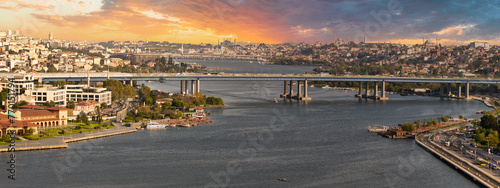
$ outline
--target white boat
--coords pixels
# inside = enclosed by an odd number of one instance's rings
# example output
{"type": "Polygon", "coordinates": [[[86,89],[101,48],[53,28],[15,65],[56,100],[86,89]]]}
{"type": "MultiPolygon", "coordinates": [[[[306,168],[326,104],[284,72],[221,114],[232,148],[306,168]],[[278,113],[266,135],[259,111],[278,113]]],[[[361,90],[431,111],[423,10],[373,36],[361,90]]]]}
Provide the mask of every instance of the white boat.
{"type": "Polygon", "coordinates": [[[384,132],[389,130],[389,127],[387,126],[369,126],[368,131],[371,132],[384,132]]]}
{"type": "Polygon", "coordinates": [[[150,121],[146,126],[146,129],[157,129],[166,128],[170,125],[166,124],[161,124],[157,122],[150,121]]]}
{"type": "Polygon", "coordinates": [[[182,124],[179,126],[184,127],[188,128],[192,126],[188,124],[182,124]]]}
{"type": "Polygon", "coordinates": [[[274,103],[278,103],[278,101],[275,97],[274,102],[274,103]]]}
{"type": "Polygon", "coordinates": [[[327,85],[326,85],[321,88],[323,89],[331,89],[331,87],[327,85]]]}

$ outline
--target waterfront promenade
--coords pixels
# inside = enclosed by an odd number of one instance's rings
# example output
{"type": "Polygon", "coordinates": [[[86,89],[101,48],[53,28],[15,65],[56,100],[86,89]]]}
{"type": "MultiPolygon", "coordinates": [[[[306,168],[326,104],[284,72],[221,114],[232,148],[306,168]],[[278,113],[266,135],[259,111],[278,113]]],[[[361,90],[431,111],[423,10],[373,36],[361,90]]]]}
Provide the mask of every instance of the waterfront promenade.
{"type": "MultiPolygon", "coordinates": [[[[137,128],[129,127],[116,126],[115,128],[89,132],[84,133],[65,136],[60,136],[46,139],[36,140],[27,140],[20,142],[16,142],[15,149],[17,151],[25,151],[42,150],[57,149],[61,149],[68,148],[68,144],[71,143],[100,138],[113,136],[130,133],[137,132],[137,128]]],[[[0,148],[0,152],[7,152],[9,147],[8,145],[2,145],[0,148]]]]}
{"type": "MultiPolygon", "coordinates": [[[[453,152],[448,150],[443,146],[436,143],[431,140],[431,134],[418,134],[415,139],[417,144],[447,163],[452,166],[456,169],[472,178],[473,180],[486,187],[500,187],[500,178],[499,174],[495,171],[491,171],[482,168],[474,163],[468,159],[453,152]]],[[[453,128],[447,129],[452,130],[453,128]]]]}

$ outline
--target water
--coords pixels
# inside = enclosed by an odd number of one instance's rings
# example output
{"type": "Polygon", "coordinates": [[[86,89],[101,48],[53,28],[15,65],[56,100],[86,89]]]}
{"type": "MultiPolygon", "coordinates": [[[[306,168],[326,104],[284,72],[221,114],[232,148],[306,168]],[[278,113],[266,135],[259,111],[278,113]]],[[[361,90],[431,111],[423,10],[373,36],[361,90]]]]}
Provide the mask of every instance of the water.
{"type": "MultiPolygon", "coordinates": [[[[384,102],[354,99],[354,92],[310,88],[309,93],[313,100],[309,102],[280,102],[276,104],[270,102],[282,92],[282,82],[202,82],[202,92],[210,96],[222,97],[229,106],[223,109],[210,109],[214,123],[190,128],[169,128],[165,130],[143,130],[136,133],[71,144],[68,149],[60,150],[15,153],[17,161],[17,181],[8,180],[6,170],[0,170],[0,183],[9,187],[193,187],[202,187],[206,185],[218,185],[230,187],[477,187],[474,183],[415,144],[413,140],[392,140],[367,132],[367,127],[374,124],[395,126],[399,123],[446,115],[471,117],[478,117],[474,112],[487,109],[482,103],[475,101],[460,101],[427,97],[388,95],[389,101],[384,102]],[[290,182],[278,182],[276,178],[287,178],[290,182]]],[[[154,89],[175,92],[179,90],[178,82],[157,83],[146,83],[154,89]]],[[[3,152],[0,156],[1,161],[7,160],[7,154],[3,152]]],[[[2,162],[1,167],[7,169],[6,163],[2,162]]]]}

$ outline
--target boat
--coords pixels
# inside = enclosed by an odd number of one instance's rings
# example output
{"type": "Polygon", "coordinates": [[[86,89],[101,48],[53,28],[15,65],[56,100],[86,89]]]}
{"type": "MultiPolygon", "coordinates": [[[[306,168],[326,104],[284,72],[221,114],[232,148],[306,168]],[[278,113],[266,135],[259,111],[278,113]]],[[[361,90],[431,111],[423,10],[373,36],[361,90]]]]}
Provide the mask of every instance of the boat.
{"type": "Polygon", "coordinates": [[[192,126],[189,124],[182,124],[179,126],[184,127],[188,128],[192,126]]]}
{"type": "Polygon", "coordinates": [[[323,89],[331,89],[331,87],[327,85],[326,85],[321,88],[323,89]]]}
{"type": "Polygon", "coordinates": [[[377,132],[375,133],[380,132],[384,132],[389,130],[389,127],[387,126],[369,126],[368,131],[371,132],[377,132]]]}
{"type": "Polygon", "coordinates": [[[274,99],[274,103],[278,103],[278,101],[275,97],[274,99]]]}
{"type": "Polygon", "coordinates": [[[308,86],[311,88],[312,88],[316,87],[313,85],[308,86]]]}
{"type": "Polygon", "coordinates": [[[277,181],[287,182],[289,181],[285,178],[277,178],[277,181]]]}
{"type": "Polygon", "coordinates": [[[161,124],[157,122],[150,121],[146,126],[146,129],[155,129],[166,128],[170,125],[166,124],[161,124]]]}

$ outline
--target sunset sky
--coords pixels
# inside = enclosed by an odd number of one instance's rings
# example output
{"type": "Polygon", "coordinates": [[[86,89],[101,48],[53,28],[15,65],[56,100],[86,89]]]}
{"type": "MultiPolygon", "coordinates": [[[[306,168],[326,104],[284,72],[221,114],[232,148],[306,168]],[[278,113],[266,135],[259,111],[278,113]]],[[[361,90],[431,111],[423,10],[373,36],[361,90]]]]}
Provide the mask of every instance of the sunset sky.
{"type": "Polygon", "coordinates": [[[313,42],[332,43],[333,34],[346,41],[348,32],[351,40],[359,43],[366,32],[368,42],[387,42],[412,44],[421,43],[423,36],[435,42],[436,36],[441,44],[462,44],[474,41],[486,41],[496,45],[500,39],[500,1],[456,0],[291,0],[84,0],[0,0],[0,30],[20,30],[21,35],[46,38],[51,31],[56,39],[86,41],[126,41],[147,40],[192,43],[217,43],[217,38],[236,39],[241,42],[254,42],[277,43],[290,41],[299,42],[313,42]]]}

